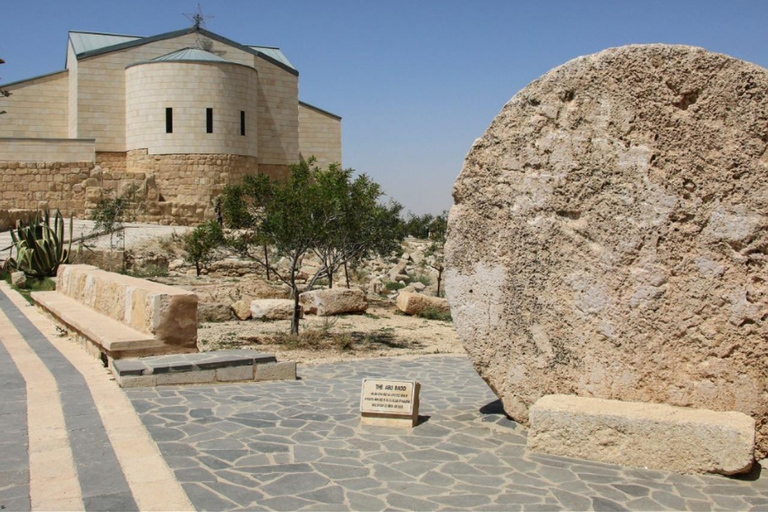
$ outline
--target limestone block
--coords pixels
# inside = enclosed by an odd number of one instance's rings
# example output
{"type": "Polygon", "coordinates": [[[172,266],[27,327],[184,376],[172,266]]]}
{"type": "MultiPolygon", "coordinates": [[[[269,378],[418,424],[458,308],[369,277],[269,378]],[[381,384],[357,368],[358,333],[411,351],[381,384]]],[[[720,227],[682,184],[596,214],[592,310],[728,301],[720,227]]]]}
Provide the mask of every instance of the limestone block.
{"type": "Polygon", "coordinates": [[[741,411],[757,420],[756,455],[768,456],[768,286],[763,258],[768,246],[768,215],[763,198],[768,196],[765,126],[755,122],[755,112],[768,113],[768,70],[699,48],[656,44],[619,47],[576,59],[554,69],[516,94],[471,148],[454,187],[446,247],[446,292],[460,337],[476,369],[500,397],[509,416],[525,424],[529,408],[541,395],[562,393],[728,411],[741,411]],[[714,136],[712,126],[733,127],[714,136]]]}
{"type": "Polygon", "coordinates": [[[408,263],[408,260],[404,259],[400,259],[395,266],[391,268],[388,274],[390,281],[397,281],[402,273],[403,274],[408,263]]]}
{"type": "Polygon", "coordinates": [[[163,373],[154,375],[156,385],[168,385],[191,384],[195,384],[213,382],[216,380],[216,370],[200,370],[195,371],[172,373],[163,373]]]}
{"type": "Polygon", "coordinates": [[[304,312],[308,314],[316,314],[319,316],[327,316],[350,313],[358,313],[366,311],[368,305],[364,292],[358,289],[334,288],[332,289],[316,290],[300,294],[300,301],[304,308],[304,312]]]}
{"type": "Polygon", "coordinates": [[[243,366],[237,366],[221,368],[216,369],[216,381],[226,382],[231,381],[253,380],[254,376],[254,366],[248,365],[243,366]]]}
{"type": "Polygon", "coordinates": [[[232,313],[230,305],[223,303],[206,303],[202,302],[198,304],[198,321],[203,322],[222,322],[230,320],[232,317],[232,313]]]}
{"type": "Polygon", "coordinates": [[[259,364],[255,365],[254,378],[255,381],[284,380],[296,380],[296,362],[275,362],[271,363],[259,364]]]}
{"type": "Polygon", "coordinates": [[[71,297],[105,315],[121,322],[141,332],[153,335],[165,344],[188,348],[196,348],[197,332],[197,296],[193,293],[180,289],[145,280],[101,270],[89,265],[62,265],[58,272],[57,291],[71,297]]]}
{"type": "Polygon", "coordinates": [[[402,292],[397,296],[396,305],[399,310],[408,315],[415,315],[426,309],[432,309],[441,312],[450,312],[450,307],[448,301],[443,298],[427,296],[417,293],[402,292]]]}
{"type": "Polygon", "coordinates": [[[538,400],[530,409],[530,428],[528,434],[528,449],[536,452],[621,465],[690,473],[715,473],[731,475],[749,471],[752,465],[755,439],[755,420],[745,414],[737,412],[716,412],[708,410],[683,408],[666,405],[560,395],[548,395],[538,400]]]}
{"type": "MultiPolygon", "coordinates": [[[[289,299],[255,299],[250,304],[251,317],[254,319],[267,320],[279,320],[290,319],[293,317],[294,305],[294,301],[289,299]]],[[[303,316],[301,311],[302,307],[299,303],[300,313],[300,317],[303,316]]]]}
{"type": "Polygon", "coordinates": [[[231,309],[236,318],[240,320],[247,320],[251,318],[250,302],[243,300],[239,300],[231,305],[231,309]]]}

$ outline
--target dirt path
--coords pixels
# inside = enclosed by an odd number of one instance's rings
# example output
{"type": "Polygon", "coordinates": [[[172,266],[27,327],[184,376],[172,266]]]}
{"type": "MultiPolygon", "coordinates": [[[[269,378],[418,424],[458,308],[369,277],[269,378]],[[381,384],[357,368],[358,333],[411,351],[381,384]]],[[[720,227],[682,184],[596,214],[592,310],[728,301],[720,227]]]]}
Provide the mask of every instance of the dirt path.
{"type": "Polygon", "coordinates": [[[463,354],[464,350],[452,323],[438,320],[429,320],[397,314],[393,305],[386,302],[375,302],[364,315],[342,315],[334,317],[306,316],[301,325],[303,335],[299,339],[288,337],[289,321],[261,321],[257,320],[202,323],[198,331],[198,344],[201,350],[214,350],[220,348],[247,347],[277,353],[279,359],[290,360],[309,365],[321,363],[381,357],[414,356],[428,354],[463,354]]]}

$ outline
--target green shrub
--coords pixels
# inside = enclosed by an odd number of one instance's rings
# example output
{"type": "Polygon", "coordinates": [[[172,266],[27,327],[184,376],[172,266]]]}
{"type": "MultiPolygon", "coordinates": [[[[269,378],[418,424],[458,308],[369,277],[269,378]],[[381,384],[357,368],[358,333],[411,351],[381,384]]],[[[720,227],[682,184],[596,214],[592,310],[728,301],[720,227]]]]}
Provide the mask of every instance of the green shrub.
{"type": "Polygon", "coordinates": [[[154,264],[149,264],[142,266],[133,268],[129,273],[132,277],[143,278],[168,277],[169,273],[167,266],[154,264]]]}
{"type": "Polygon", "coordinates": [[[198,226],[184,237],[184,249],[187,253],[186,260],[191,263],[195,263],[196,273],[198,277],[202,268],[207,268],[212,259],[213,250],[217,247],[224,244],[225,240],[224,234],[220,226],[216,220],[211,220],[198,226]]]}
{"type": "Polygon", "coordinates": [[[61,213],[57,210],[52,221],[49,211],[46,210],[42,212],[38,211],[34,218],[26,225],[22,222],[10,232],[12,238],[16,256],[8,259],[6,264],[9,269],[22,271],[29,276],[41,278],[55,275],[60,265],[68,262],[71,252],[72,230],[72,218],[70,218],[69,229],[69,242],[64,241],[64,220],[61,213]]]}
{"type": "Polygon", "coordinates": [[[452,317],[450,311],[442,311],[438,309],[428,307],[424,309],[415,316],[429,320],[452,321],[452,317]]]}
{"type": "Polygon", "coordinates": [[[388,281],[384,283],[384,287],[388,290],[391,291],[395,291],[403,288],[407,285],[397,282],[388,281]]]}

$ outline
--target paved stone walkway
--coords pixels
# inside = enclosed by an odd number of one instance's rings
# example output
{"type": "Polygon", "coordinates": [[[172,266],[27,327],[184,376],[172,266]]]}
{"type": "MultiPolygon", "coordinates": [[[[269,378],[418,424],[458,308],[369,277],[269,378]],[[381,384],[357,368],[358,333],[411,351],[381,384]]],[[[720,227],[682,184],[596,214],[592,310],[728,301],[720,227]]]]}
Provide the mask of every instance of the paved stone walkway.
{"type": "Polygon", "coordinates": [[[99,362],[69,340],[57,337],[54,325],[4,283],[0,283],[0,446],[0,510],[190,510],[192,506],[150,438],[128,400],[99,362]]]}
{"type": "Polygon", "coordinates": [[[127,393],[197,510],[658,510],[768,510],[768,478],[736,479],[717,476],[688,476],[525,453],[526,431],[503,415],[495,398],[464,357],[433,356],[412,360],[372,360],[300,368],[301,381],[131,390],[127,393]],[[420,380],[423,422],[412,431],[359,425],[358,407],[361,381],[363,377],[420,380]]]}
{"type": "Polygon", "coordinates": [[[71,341],[57,336],[54,325],[0,282],[0,481],[0,510],[252,510],[768,510],[768,475],[757,470],[745,478],[679,475],[525,453],[525,430],[504,416],[495,398],[464,357],[448,356],[360,361],[301,368],[298,381],[120,390],[107,370],[71,341]],[[359,425],[359,387],[363,377],[413,379],[422,382],[422,423],[412,431],[359,425]]]}

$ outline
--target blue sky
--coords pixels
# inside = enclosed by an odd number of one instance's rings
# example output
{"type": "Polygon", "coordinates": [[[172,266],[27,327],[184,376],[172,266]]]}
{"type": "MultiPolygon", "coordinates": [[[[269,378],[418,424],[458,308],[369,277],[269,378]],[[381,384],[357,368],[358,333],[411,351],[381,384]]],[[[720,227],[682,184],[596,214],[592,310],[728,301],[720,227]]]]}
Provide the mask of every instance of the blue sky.
{"type": "MultiPolygon", "coordinates": [[[[384,186],[387,193],[416,213],[438,213],[452,204],[450,190],[472,141],[481,135],[501,108],[517,91],[550,69],[578,56],[629,43],[676,43],[700,46],[768,67],[768,1],[655,1],[520,1],[285,0],[202,1],[203,12],[216,17],[207,21],[207,29],[242,43],[279,46],[300,72],[300,99],[343,116],[343,165],[367,173],[384,186]]],[[[165,0],[29,1],[5,0],[0,17],[0,56],[7,62],[0,67],[0,84],[63,69],[68,29],[149,35],[178,29],[190,25],[181,13],[195,11],[196,1],[165,0]]]]}

